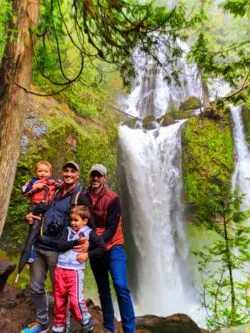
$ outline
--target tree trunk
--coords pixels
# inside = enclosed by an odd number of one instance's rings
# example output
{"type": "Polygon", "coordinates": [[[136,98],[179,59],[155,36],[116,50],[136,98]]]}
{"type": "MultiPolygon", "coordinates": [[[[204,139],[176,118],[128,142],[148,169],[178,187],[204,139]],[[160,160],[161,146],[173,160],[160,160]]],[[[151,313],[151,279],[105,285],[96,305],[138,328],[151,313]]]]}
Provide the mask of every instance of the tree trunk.
{"type": "Polygon", "coordinates": [[[205,111],[210,108],[211,108],[209,97],[209,91],[207,83],[202,79],[201,81],[202,87],[202,95],[204,110],[205,111]]]}
{"type": "Polygon", "coordinates": [[[24,121],[26,113],[28,101],[28,95],[23,88],[29,89],[31,81],[32,71],[32,57],[33,45],[31,28],[38,23],[39,15],[39,0],[13,0],[13,21],[9,25],[9,34],[5,51],[0,70],[0,172],[0,203],[0,236],[1,236],[6,218],[18,160],[20,151],[20,145],[24,121]]]}
{"type": "Polygon", "coordinates": [[[209,90],[208,86],[206,82],[203,78],[203,73],[202,66],[200,65],[198,65],[198,71],[200,75],[201,79],[202,95],[202,96],[204,111],[205,112],[206,110],[211,108],[211,106],[209,98],[209,90]]]}

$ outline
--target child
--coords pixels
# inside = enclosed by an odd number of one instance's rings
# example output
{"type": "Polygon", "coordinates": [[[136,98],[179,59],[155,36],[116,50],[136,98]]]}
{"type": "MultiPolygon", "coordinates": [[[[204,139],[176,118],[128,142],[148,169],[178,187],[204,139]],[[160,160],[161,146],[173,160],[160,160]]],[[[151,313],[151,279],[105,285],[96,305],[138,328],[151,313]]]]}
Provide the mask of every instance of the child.
{"type": "Polygon", "coordinates": [[[50,163],[46,161],[39,161],[36,165],[36,177],[33,177],[30,181],[26,182],[24,186],[22,188],[22,192],[25,198],[26,197],[30,197],[30,201],[31,205],[35,205],[39,204],[42,200],[49,202],[53,196],[56,188],[59,184],[59,183],[54,180],[51,176],[52,172],[52,167],[50,163]],[[48,193],[45,197],[45,192],[47,188],[48,189],[48,193]]]}
{"type": "MultiPolygon", "coordinates": [[[[52,167],[50,163],[46,161],[39,161],[36,165],[36,177],[34,177],[29,181],[22,187],[22,191],[25,197],[30,197],[30,211],[35,215],[39,215],[44,214],[46,210],[46,206],[52,198],[55,192],[57,186],[59,186],[59,182],[54,180],[51,176],[52,172],[52,167]]],[[[27,262],[30,263],[34,262],[35,258],[35,254],[33,245],[27,262]]],[[[27,238],[28,239],[31,232],[35,233],[35,228],[37,235],[39,231],[39,227],[35,224],[30,227],[29,234],[27,238]]]]}
{"type": "Polygon", "coordinates": [[[50,242],[50,244],[58,250],[61,251],[65,250],[65,245],[69,244],[77,240],[82,245],[88,238],[91,250],[86,253],[79,253],[72,249],[59,254],[57,265],[54,275],[54,298],[55,302],[54,307],[54,323],[52,333],[63,332],[67,319],[67,311],[68,299],[69,301],[69,308],[71,313],[74,317],[82,326],[81,333],[87,333],[93,331],[93,324],[84,299],[83,287],[85,262],[90,257],[98,257],[103,256],[106,252],[106,247],[102,238],[97,236],[94,231],[87,226],[90,214],[89,209],[84,206],[76,206],[71,210],[70,217],[71,218],[70,227],[66,228],[60,240],[50,242]]]}

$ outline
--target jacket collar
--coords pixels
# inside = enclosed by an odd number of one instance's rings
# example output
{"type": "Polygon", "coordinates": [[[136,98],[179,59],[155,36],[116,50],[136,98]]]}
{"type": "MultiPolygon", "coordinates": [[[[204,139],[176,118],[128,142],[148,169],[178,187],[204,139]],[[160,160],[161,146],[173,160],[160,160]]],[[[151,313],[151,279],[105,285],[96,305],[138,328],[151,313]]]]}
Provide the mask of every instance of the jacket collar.
{"type": "MultiPolygon", "coordinates": [[[[99,194],[96,197],[95,195],[96,199],[96,203],[97,202],[102,198],[103,198],[107,191],[107,188],[104,184],[103,187],[99,194]]],[[[92,197],[93,195],[91,193],[91,185],[90,185],[87,190],[87,192],[90,198],[90,199],[92,203],[92,197]]]]}

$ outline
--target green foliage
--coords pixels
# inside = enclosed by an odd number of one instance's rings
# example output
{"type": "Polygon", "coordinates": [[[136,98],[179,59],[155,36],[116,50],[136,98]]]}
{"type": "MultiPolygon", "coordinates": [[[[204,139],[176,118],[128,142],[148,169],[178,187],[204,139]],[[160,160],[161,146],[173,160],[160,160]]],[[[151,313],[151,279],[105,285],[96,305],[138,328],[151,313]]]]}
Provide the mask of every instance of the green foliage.
{"type": "MultiPolygon", "coordinates": [[[[120,70],[125,86],[130,84],[130,78],[135,76],[134,62],[131,56],[135,49],[139,47],[143,52],[151,54],[156,60],[156,65],[175,64],[182,54],[182,49],[175,43],[178,38],[182,40],[186,40],[186,32],[182,28],[189,24],[194,18],[186,18],[185,11],[180,3],[173,9],[168,9],[165,4],[160,7],[151,2],[141,2],[136,0],[114,1],[103,1],[101,6],[97,1],[50,1],[44,0],[41,6],[41,18],[39,26],[34,30],[37,42],[34,65],[35,69],[41,73],[43,77],[62,88],[69,84],[77,81],[83,73],[87,77],[86,84],[91,85],[92,81],[86,74],[86,64],[91,64],[93,68],[99,65],[95,61],[109,63],[113,70],[120,70]],[[164,59],[160,59],[158,52],[160,43],[165,43],[168,50],[164,59]],[[74,62],[70,55],[74,53],[74,62]]],[[[178,74],[173,66],[171,73],[165,79],[178,81],[178,74]]],[[[102,68],[98,68],[99,72],[105,72],[102,68]]]]}
{"type": "Polygon", "coordinates": [[[186,203],[189,210],[194,212],[199,215],[201,211],[206,210],[206,215],[210,217],[215,208],[216,202],[215,198],[219,195],[227,194],[231,185],[231,177],[233,169],[233,140],[231,128],[230,114],[225,114],[220,121],[216,121],[200,117],[194,117],[189,119],[186,124],[183,133],[183,177],[186,196],[186,203]]]}
{"type": "Polygon", "coordinates": [[[201,0],[196,10],[201,12],[201,21],[199,22],[190,29],[191,43],[191,50],[188,55],[189,60],[195,62],[198,66],[202,79],[208,83],[212,83],[213,78],[226,81],[230,83],[232,87],[238,87],[245,83],[249,82],[248,72],[250,61],[249,55],[250,45],[248,36],[249,34],[249,28],[248,19],[239,17],[235,18],[225,14],[225,11],[233,13],[238,13],[242,10],[242,16],[247,12],[249,6],[248,1],[236,0],[230,0],[225,2],[226,4],[216,7],[213,1],[201,0]]]}
{"type": "Polygon", "coordinates": [[[225,10],[229,12],[235,16],[242,16],[246,15],[250,16],[250,4],[248,0],[227,0],[221,5],[225,10]]]}
{"type": "Polygon", "coordinates": [[[215,199],[214,212],[213,216],[205,221],[201,218],[200,222],[206,225],[209,230],[213,230],[218,234],[219,238],[213,241],[212,244],[203,247],[202,250],[193,252],[198,259],[198,263],[202,278],[202,289],[200,293],[202,300],[202,305],[206,310],[208,316],[207,321],[208,328],[213,329],[218,329],[222,327],[235,326],[241,325],[249,321],[248,313],[250,304],[249,283],[249,279],[247,269],[250,259],[248,251],[250,240],[249,234],[250,230],[245,221],[250,217],[250,209],[241,213],[240,208],[243,198],[236,192],[225,199],[219,195],[215,199]]]}
{"type": "Polygon", "coordinates": [[[7,24],[10,19],[12,16],[12,5],[10,1],[8,0],[0,0],[0,9],[1,7],[0,16],[0,62],[1,64],[1,59],[3,55],[4,49],[6,44],[8,32],[7,29],[7,24]]]}

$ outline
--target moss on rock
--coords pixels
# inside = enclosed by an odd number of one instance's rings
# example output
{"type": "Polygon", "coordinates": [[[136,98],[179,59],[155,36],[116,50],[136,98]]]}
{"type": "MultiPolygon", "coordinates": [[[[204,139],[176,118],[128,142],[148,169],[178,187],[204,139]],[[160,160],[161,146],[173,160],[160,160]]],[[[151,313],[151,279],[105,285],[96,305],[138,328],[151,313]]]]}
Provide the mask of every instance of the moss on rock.
{"type": "Polygon", "coordinates": [[[192,218],[201,211],[205,206],[208,214],[212,214],[215,201],[216,198],[230,191],[233,168],[233,151],[234,147],[230,116],[227,112],[220,121],[217,121],[201,117],[189,119],[185,126],[183,133],[183,175],[186,197],[187,206],[192,218]]]}
{"type": "Polygon", "coordinates": [[[175,119],[168,113],[167,113],[159,119],[160,121],[161,126],[168,126],[175,123],[175,119]]]}
{"type": "Polygon", "coordinates": [[[148,130],[154,129],[155,127],[153,123],[155,121],[155,117],[153,115],[149,115],[151,116],[148,116],[144,118],[142,123],[143,127],[144,128],[148,130]]]}
{"type": "Polygon", "coordinates": [[[169,112],[169,115],[175,119],[178,120],[184,119],[188,119],[188,118],[192,117],[193,110],[188,110],[186,111],[173,111],[169,112]]]}
{"type": "Polygon", "coordinates": [[[197,109],[201,107],[201,103],[199,99],[197,97],[193,96],[192,96],[187,99],[187,100],[182,103],[181,104],[179,110],[182,111],[192,110],[197,109]]]}
{"type": "Polygon", "coordinates": [[[244,125],[245,131],[246,141],[247,141],[249,145],[250,143],[250,108],[245,108],[247,107],[243,108],[242,113],[242,117],[244,125]]]}

